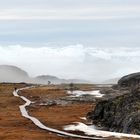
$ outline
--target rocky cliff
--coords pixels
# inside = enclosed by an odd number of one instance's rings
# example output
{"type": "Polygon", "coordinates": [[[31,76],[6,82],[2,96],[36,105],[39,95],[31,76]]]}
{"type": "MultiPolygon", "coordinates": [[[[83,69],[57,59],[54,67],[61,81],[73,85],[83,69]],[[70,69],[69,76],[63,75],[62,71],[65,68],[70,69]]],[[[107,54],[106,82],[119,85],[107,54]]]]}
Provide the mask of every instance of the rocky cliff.
{"type": "Polygon", "coordinates": [[[140,89],[138,80],[140,77],[140,73],[128,75],[120,79],[118,83],[118,87],[117,91],[121,93],[122,94],[117,94],[119,95],[108,99],[107,98],[97,103],[95,109],[87,114],[87,118],[93,121],[93,123],[103,127],[108,130],[110,131],[114,131],[126,133],[139,134],[140,136],[140,89]]]}

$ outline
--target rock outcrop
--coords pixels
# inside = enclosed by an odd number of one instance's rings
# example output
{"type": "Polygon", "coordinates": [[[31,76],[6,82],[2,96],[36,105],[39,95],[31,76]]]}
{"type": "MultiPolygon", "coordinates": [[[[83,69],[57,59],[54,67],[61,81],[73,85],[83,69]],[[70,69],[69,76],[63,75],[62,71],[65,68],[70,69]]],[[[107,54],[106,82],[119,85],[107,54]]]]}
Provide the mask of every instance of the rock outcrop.
{"type": "Polygon", "coordinates": [[[140,72],[136,73],[135,73],[128,75],[127,75],[121,78],[118,82],[118,86],[123,87],[132,87],[137,85],[140,84],[140,72]]]}
{"type": "Polygon", "coordinates": [[[118,92],[122,92],[120,96],[118,93],[118,96],[114,96],[114,98],[105,99],[97,103],[95,109],[87,114],[87,118],[93,121],[93,123],[103,127],[108,130],[111,131],[127,133],[138,134],[140,135],[140,89],[138,80],[140,77],[140,72],[139,74],[137,73],[138,74],[133,74],[123,77],[118,83],[118,88],[127,87],[129,87],[128,88],[122,90],[118,90],[118,92]],[[133,88],[133,86],[136,87],[138,88],[133,88]],[[127,89],[127,92],[125,92],[126,90],[127,89]],[[136,90],[131,90],[134,89],[136,90]]]}

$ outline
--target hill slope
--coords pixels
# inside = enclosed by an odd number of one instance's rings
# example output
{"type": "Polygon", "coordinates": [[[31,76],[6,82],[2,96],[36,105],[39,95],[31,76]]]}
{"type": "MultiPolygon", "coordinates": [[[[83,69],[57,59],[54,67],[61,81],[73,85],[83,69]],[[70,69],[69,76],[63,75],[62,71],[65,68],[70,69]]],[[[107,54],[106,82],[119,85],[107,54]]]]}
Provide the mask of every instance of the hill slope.
{"type": "Polygon", "coordinates": [[[7,65],[0,65],[0,82],[22,82],[27,81],[29,77],[27,72],[15,66],[7,65]]]}
{"type": "Polygon", "coordinates": [[[25,82],[29,83],[42,84],[48,84],[48,80],[49,81],[53,84],[69,83],[73,82],[74,83],[90,83],[89,81],[77,79],[62,79],[55,76],[49,75],[41,75],[34,78],[29,77],[27,72],[15,66],[7,65],[0,65],[0,82],[12,82],[10,83],[19,82],[25,82]]]}

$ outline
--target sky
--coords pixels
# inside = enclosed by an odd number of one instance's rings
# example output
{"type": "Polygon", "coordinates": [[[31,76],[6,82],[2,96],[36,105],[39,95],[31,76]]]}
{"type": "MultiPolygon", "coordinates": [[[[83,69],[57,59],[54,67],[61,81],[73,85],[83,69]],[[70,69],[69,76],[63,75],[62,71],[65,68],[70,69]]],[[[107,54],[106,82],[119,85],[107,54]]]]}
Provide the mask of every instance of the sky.
{"type": "Polygon", "coordinates": [[[31,76],[42,74],[50,74],[62,77],[63,78],[79,78],[94,81],[103,81],[112,78],[120,77],[128,73],[140,71],[139,55],[140,49],[140,1],[138,0],[65,0],[0,0],[0,52],[3,52],[0,56],[0,64],[16,65],[28,71],[31,76]]]}

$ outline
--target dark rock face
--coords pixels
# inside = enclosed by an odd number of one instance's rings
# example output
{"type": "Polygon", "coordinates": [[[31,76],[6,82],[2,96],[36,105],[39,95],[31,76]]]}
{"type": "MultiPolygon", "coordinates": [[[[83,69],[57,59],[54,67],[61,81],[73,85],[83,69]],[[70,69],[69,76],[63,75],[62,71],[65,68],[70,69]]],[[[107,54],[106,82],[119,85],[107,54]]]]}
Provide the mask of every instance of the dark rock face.
{"type": "MultiPolygon", "coordinates": [[[[87,118],[93,121],[93,123],[104,127],[108,130],[111,131],[115,131],[119,132],[136,134],[140,135],[140,87],[138,86],[136,90],[129,90],[123,94],[113,98],[105,99],[99,102],[98,103],[93,111],[92,111],[87,114],[87,118]]],[[[125,77],[120,80],[118,84],[122,86],[124,86],[124,82],[126,87],[127,86],[128,86],[127,84],[131,83],[131,84],[138,83],[134,85],[135,86],[139,85],[139,83],[135,82],[135,79],[138,79],[136,75],[134,73],[134,77],[133,79],[132,75],[128,76],[125,77]]],[[[122,91],[120,90],[120,92],[124,92],[122,91]]],[[[138,77],[140,76],[139,74],[138,77]]]]}
{"type": "Polygon", "coordinates": [[[118,82],[118,86],[123,87],[130,87],[140,84],[140,72],[136,73],[135,73],[128,75],[127,75],[121,78],[118,82]]]}
{"type": "Polygon", "coordinates": [[[119,96],[114,99],[105,100],[98,103],[95,109],[87,114],[87,118],[94,121],[94,123],[99,124],[102,126],[106,127],[108,130],[113,131],[129,133],[134,133],[140,134],[139,129],[140,131],[140,94],[138,93],[134,94],[126,95],[119,96]],[[137,128],[136,126],[137,124],[137,128]]]}

